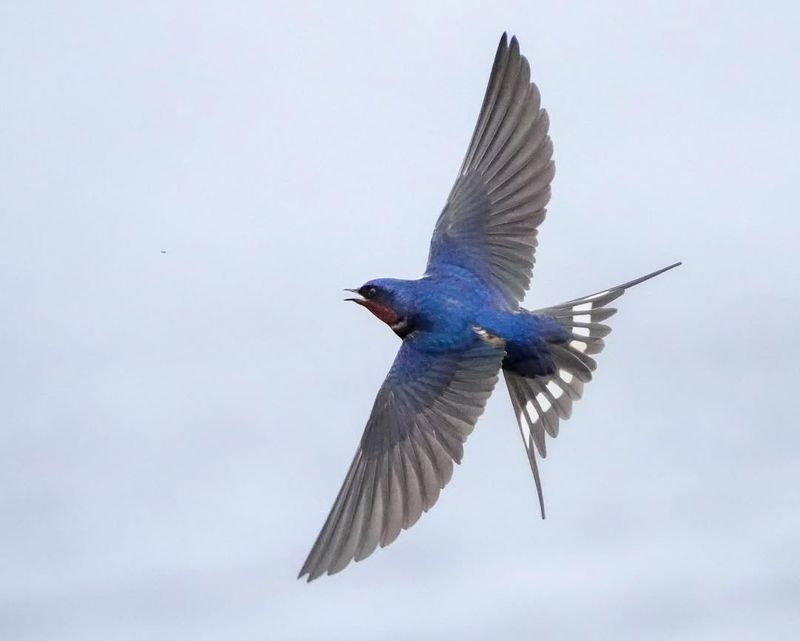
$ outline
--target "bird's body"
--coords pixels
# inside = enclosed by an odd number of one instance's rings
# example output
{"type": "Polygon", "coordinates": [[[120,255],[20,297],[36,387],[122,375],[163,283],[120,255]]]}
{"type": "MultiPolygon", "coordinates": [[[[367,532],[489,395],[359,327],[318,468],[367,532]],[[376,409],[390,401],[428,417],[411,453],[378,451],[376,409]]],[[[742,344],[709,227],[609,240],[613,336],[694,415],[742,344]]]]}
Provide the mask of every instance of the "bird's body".
{"type": "Polygon", "coordinates": [[[566,419],[596,366],[593,356],[601,351],[610,328],[602,323],[616,311],[607,305],[633,286],[675,266],[664,268],[636,280],[551,307],[529,312],[519,306],[531,279],[539,224],[544,220],[554,169],[547,113],[541,108],[538,90],[530,81],[530,69],[514,37],[509,43],[504,33],[499,46],[478,121],[459,175],[435,227],[425,274],[417,280],[375,279],[352,291],[360,296],[353,299],[383,321],[402,339],[402,346],[377,396],[362,439],[337,499],[300,573],[311,580],[325,573],[332,574],[393,541],[402,530],[411,526],[436,500],[463,456],[463,444],[474,427],[502,371],[509,392],[534,478],[543,517],[544,505],[536,456],[546,456],[546,435],[557,437],[560,421],[566,419]]]}
{"type": "Polygon", "coordinates": [[[549,343],[566,342],[570,335],[559,324],[547,317],[522,309],[511,311],[504,308],[481,282],[462,268],[452,267],[416,280],[378,279],[368,282],[365,286],[374,286],[392,297],[391,307],[404,322],[402,334],[411,336],[415,349],[430,353],[457,350],[473,340],[476,335],[502,342],[507,352],[502,367],[534,376],[549,373],[546,363],[549,343]],[[537,369],[529,359],[541,360],[542,366],[537,369]]]}

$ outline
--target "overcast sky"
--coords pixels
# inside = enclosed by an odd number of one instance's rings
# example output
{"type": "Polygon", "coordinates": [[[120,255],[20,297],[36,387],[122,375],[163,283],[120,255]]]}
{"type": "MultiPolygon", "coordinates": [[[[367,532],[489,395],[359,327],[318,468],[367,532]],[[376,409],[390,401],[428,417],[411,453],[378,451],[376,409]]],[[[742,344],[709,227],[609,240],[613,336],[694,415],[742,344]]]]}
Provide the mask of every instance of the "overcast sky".
{"type": "Polygon", "coordinates": [[[795,640],[800,629],[800,434],[795,412],[800,354],[798,167],[800,95],[797,3],[713,2],[536,3],[406,2],[387,7],[300,2],[205,3],[160,1],[127,3],[0,2],[0,454],[0,638],[17,641],[156,640],[305,641],[516,640],[795,640]],[[500,384],[466,449],[465,461],[433,510],[388,548],[336,575],[307,584],[295,579],[344,476],[374,398],[398,346],[397,337],[363,310],[341,302],[342,290],[378,276],[417,277],[423,270],[431,230],[466,151],[500,33],[516,33],[551,116],[557,173],[527,306],[555,304],[632,278],[680,259],[684,266],[626,294],[595,376],[542,466],[548,520],[539,520],[533,484],[506,391],[500,384]]]}

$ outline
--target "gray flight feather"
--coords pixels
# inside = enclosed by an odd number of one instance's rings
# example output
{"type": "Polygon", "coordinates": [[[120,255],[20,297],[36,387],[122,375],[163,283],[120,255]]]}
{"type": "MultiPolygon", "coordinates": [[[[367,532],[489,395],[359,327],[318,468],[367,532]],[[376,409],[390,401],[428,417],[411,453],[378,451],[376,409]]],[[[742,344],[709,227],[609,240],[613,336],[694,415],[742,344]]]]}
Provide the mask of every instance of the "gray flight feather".
{"type": "Polygon", "coordinates": [[[541,108],[539,90],[531,81],[529,62],[521,55],[516,37],[509,42],[505,33],[499,44],[482,106],[466,156],[452,191],[436,225],[431,243],[427,271],[434,274],[440,265],[455,265],[467,269],[482,278],[497,294],[498,303],[511,310],[516,310],[530,284],[537,243],[537,228],[544,219],[554,172],[552,143],[548,135],[549,121],[546,111],[541,108]]]}
{"type": "Polygon", "coordinates": [[[413,346],[413,338],[405,340],[386,379],[377,396],[360,444],[342,487],[326,521],[300,573],[310,581],[325,573],[332,574],[341,570],[352,560],[361,561],[376,549],[392,542],[402,530],[411,527],[438,499],[440,491],[452,477],[453,462],[460,463],[463,453],[463,444],[473,429],[495,385],[505,352],[475,336],[474,341],[468,348],[454,352],[432,354],[419,351],[413,346]]]}

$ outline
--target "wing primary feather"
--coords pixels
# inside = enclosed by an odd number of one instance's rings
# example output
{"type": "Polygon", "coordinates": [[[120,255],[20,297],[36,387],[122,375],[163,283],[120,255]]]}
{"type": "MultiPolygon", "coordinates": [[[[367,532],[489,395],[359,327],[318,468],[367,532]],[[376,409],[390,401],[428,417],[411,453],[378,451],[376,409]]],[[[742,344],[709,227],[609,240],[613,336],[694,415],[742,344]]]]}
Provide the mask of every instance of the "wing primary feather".
{"type": "Polygon", "coordinates": [[[364,526],[364,486],[366,466],[360,464],[358,477],[353,484],[352,493],[348,496],[347,509],[342,516],[344,523],[338,527],[340,538],[334,552],[331,544],[332,553],[327,572],[331,575],[342,570],[350,563],[357,548],[364,526]]]}
{"type": "Polygon", "coordinates": [[[480,141],[483,139],[485,130],[492,114],[496,100],[503,82],[508,60],[508,51],[507,36],[505,32],[501,38],[496,53],[489,80],[482,104],[479,117],[475,127],[469,148],[459,173],[463,174],[471,166],[480,141]]]}
{"type": "Polygon", "coordinates": [[[380,537],[383,515],[382,490],[380,486],[378,474],[378,461],[374,458],[369,461],[366,476],[369,480],[369,493],[365,495],[365,500],[370,507],[361,534],[358,544],[354,553],[354,560],[359,561],[368,556],[376,549],[380,537]]]}
{"type": "MultiPolygon", "coordinates": [[[[492,137],[487,143],[482,157],[475,162],[476,169],[484,175],[500,157],[505,155],[509,148],[509,142],[513,139],[513,135],[519,124],[521,114],[526,108],[525,98],[529,92],[530,82],[530,69],[526,60],[520,57],[517,44],[516,56],[511,52],[512,65],[507,74],[506,81],[513,88],[504,93],[505,101],[502,111],[496,110],[496,128],[492,137]]],[[[509,153],[514,153],[514,148],[510,147],[513,150],[509,153]]]]}
{"type": "Polygon", "coordinates": [[[393,456],[393,450],[389,450],[385,455],[386,459],[386,489],[384,494],[386,501],[386,508],[384,514],[383,530],[380,545],[384,547],[394,541],[399,534],[402,528],[403,515],[402,504],[402,497],[399,491],[399,481],[397,477],[397,471],[394,465],[393,456]]]}

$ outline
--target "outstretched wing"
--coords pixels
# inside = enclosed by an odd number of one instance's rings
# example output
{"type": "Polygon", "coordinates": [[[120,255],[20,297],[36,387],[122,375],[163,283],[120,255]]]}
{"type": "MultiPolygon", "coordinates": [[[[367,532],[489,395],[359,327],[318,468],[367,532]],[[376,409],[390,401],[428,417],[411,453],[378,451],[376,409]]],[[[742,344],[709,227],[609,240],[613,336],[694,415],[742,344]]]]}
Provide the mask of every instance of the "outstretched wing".
{"type": "Polygon", "coordinates": [[[632,287],[680,265],[676,263],[623,284],[551,307],[535,310],[535,314],[547,316],[557,321],[567,332],[568,338],[564,343],[549,345],[555,370],[553,374],[531,378],[523,376],[516,372],[504,369],[504,375],[536,485],[542,519],[545,515],[542,487],[538,469],[537,456],[546,457],[546,434],[553,438],[559,435],[559,421],[570,418],[573,402],[581,398],[584,384],[589,382],[596,367],[594,356],[601,352],[605,346],[604,339],[612,330],[603,322],[616,313],[616,309],[608,305],[632,287]]]}
{"type": "Polygon", "coordinates": [[[477,275],[498,294],[497,301],[512,310],[517,308],[530,284],[537,241],[537,228],[544,218],[554,171],[552,159],[552,143],[548,135],[549,121],[546,111],[540,107],[540,94],[535,84],[531,83],[529,63],[521,54],[515,37],[508,43],[506,33],[500,41],[481,110],[462,168],[434,230],[429,255],[427,271],[432,274],[445,265],[462,267],[477,275]]]}
{"type": "Polygon", "coordinates": [[[353,559],[359,561],[370,555],[379,544],[383,547],[394,541],[402,529],[407,529],[437,501],[440,491],[452,477],[453,461],[459,464],[463,453],[463,444],[473,429],[496,383],[504,352],[476,336],[467,348],[457,352],[432,354],[417,350],[412,339],[404,341],[392,367],[378,394],[360,444],[342,487],[326,521],[299,575],[308,575],[309,582],[324,573],[332,574],[341,570],[353,559]]]}

